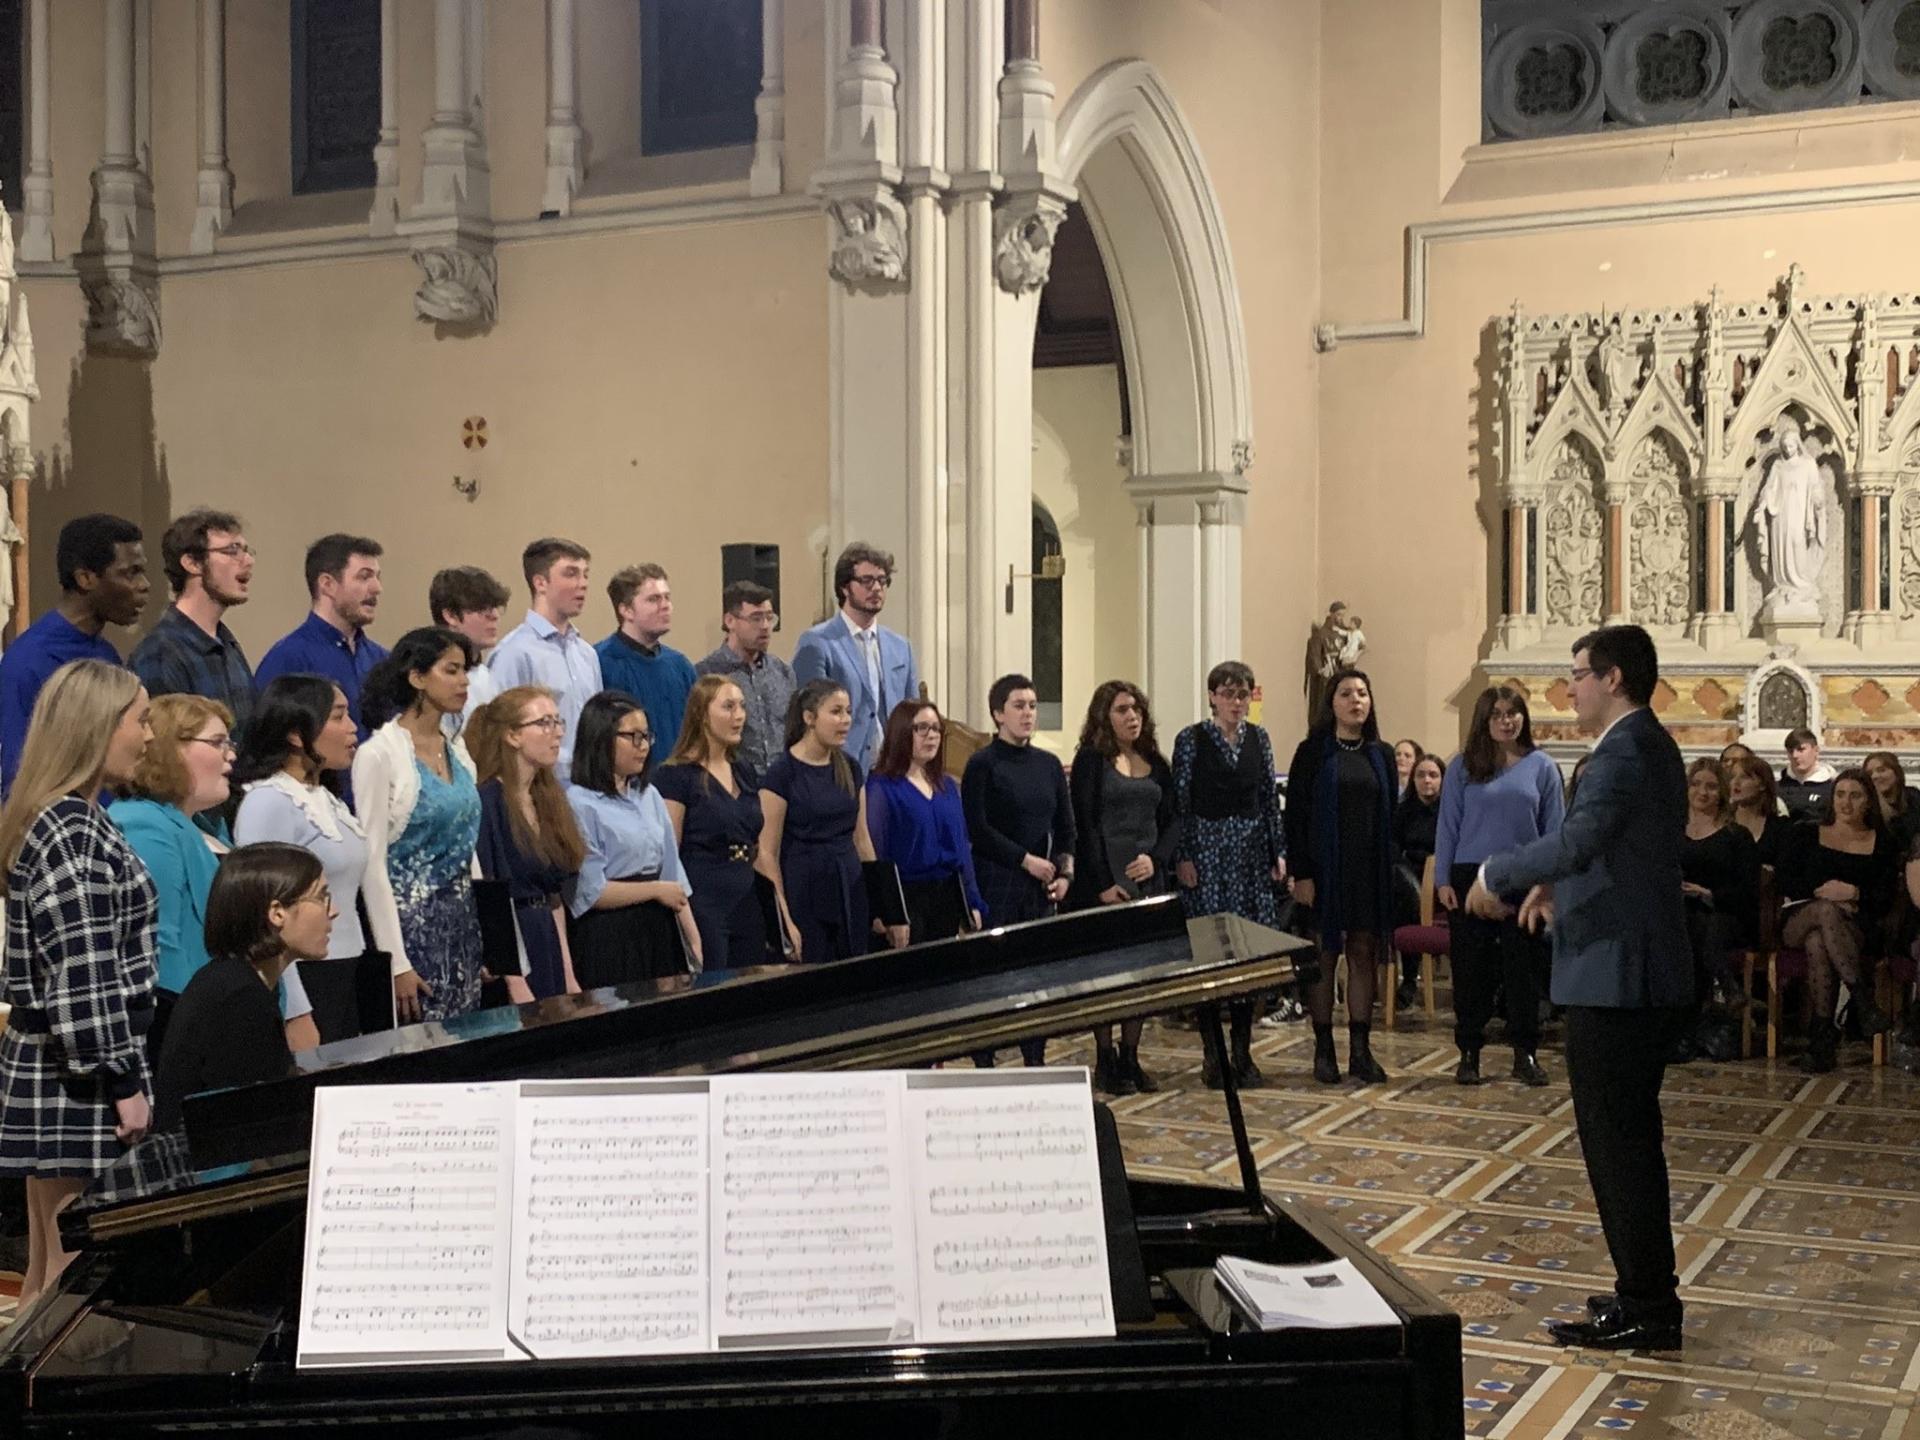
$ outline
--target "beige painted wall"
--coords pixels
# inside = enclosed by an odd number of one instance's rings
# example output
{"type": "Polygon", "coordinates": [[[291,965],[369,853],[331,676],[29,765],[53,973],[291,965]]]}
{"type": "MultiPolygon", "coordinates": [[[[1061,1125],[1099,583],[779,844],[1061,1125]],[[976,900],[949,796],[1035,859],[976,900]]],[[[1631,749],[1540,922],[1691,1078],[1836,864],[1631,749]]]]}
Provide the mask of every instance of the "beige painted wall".
{"type": "Polygon", "coordinates": [[[1034,495],[1059,525],[1066,572],[1063,582],[1062,728],[1043,738],[1070,752],[1094,687],[1107,679],[1140,675],[1137,597],[1139,553],[1134,507],[1124,491],[1124,472],[1116,460],[1115,441],[1120,425],[1118,374],[1112,365],[1038,370],[1034,378],[1034,495]]]}
{"type": "MultiPolygon", "coordinates": [[[[1765,295],[1793,261],[1804,265],[1812,294],[1912,287],[1920,281],[1908,242],[1920,204],[1585,229],[1562,226],[1530,237],[1450,242],[1433,250],[1429,328],[1423,340],[1352,343],[1316,361],[1322,483],[1317,517],[1320,600],[1342,598],[1365,618],[1371,668],[1385,729],[1449,750],[1481,681],[1475,672],[1497,607],[1486,526],[1498,526],[1490,448],[1492,320],[1519,298],[1534,313],[1699,301],[1716,282],[1735,300],[1765,295]]],[[[1364,7],[1325,0],[1321,164],[1321,319],[1345,323],[1393,319],[1400,313],[1405,226],[1423,220],[1625,204],[1847,182],[1920,178],[1920,166],[1899,159],[1920,129],[1920,106],[1886,106],[1786,122],[1750,122],[1472,151],[1463,166],[1458,141],[1477,135],[1477,52],[1463,49],[1447,11],[1456,0],[1382,0],[1364,7]],[[1452,155],[1434,147],[1436,129],[1456,138],[1452,155]]],[[[1305,615],[1289,618],[1304,639],[1305,615]]]]}

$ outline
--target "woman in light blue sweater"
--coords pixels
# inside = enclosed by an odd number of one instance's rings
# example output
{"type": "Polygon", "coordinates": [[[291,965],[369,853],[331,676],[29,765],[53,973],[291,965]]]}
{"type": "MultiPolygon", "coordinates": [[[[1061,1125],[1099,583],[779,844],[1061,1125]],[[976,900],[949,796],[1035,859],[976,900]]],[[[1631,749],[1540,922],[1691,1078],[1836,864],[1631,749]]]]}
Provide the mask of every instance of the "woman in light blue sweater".
{"type": "Polygon", "coordinates": [[[1436,845],[1437,900],[1449,911],[1457,1045],[1461,1053],[1454,1077],[1459,1084],[1481,1084],[1480,1051],[1497,988],[1504,984],[1507,1033],[1514,1048],[1513,1077],[1529,1085],[1545,1085],[1548,1079],[1536,1058],[1542,953],[1540,941],[1521,929],[1515,918],[1490,922],[1470,916],[1461,903],[1483,860],[1558,830],[1566,807],[1556,762],[1534,746],[1525,694],[1509,686],[1486,688],[1477,701],[1464,751],[1449,764],[1442,788],[1436,845]]]}

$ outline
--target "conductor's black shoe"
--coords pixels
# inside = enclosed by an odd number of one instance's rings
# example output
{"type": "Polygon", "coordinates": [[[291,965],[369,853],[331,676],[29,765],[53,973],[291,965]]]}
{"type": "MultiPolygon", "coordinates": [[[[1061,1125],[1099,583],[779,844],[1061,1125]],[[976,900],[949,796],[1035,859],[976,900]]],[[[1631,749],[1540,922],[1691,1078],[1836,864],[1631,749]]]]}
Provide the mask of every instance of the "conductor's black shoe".
{"type": "Polygon", "coordinates": [[[1589,1316],[1596,1319],[1602,1317],[1609,1312],[1618,1310],[1620,1306],[1619,1296],[1615,1293],[1587,1295],[1585,1302],[1589,1316]]]}
{"type": "Polygon", "coordinates": [[[1478,1049],[1461,1050],[1460,1058],[1454,1073],[1455,1083],[1460,1085],[1475,1086],[1482,1084],[1483,1080],[1480,1070],[1480,1053],[1478,1049]]]}
{"type": "Polygon", "coordinates": [[[1562,1346],[1612,1350],[1675,1351],[1683,1348],[1683,1331],[1678,1319],[1651,1321],[1633,1319],[1616,1309],[1607,1311],[1586,1321],[1549,1321],[1546,1328],[1552,1342],[1562,1346]]]}
{"type": "Polygon", "coordinates": [[[1512,1077],[1531,1087],[1541,1087],[1549,1084],[1549,1078],[1532,1051],[1515,1051],[1512,1069],[1512,1077]]]}

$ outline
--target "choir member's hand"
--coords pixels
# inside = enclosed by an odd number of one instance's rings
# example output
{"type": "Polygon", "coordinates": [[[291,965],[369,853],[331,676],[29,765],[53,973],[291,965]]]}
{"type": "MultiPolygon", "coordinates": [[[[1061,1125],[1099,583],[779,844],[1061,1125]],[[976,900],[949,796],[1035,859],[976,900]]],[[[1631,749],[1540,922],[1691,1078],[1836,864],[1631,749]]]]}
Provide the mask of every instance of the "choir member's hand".
{"type": "Polygon", "coordinates": [[[420,1021],[423,1015],[423,999],[432,993],[432,987],[410,969],[393,976],[396,1017],[398,1023],[414,1023],[420,1021]]]}
{"type": "Polygon", "coordinates": [[[1283,856],[1275,861],[1271,871],[1272,880],[1277,885],[1285,882],[1288,874],[1286,861],[1283,856]]]}
{"type": "Polygon", "coordinates": [[[1503,920],[1512,916],[1514,912],[1501,898],[1488,890],[1480,878],[1476,878],[1465,900],[1465,907],[1468,913],[1478,918],[1489,920],[1503,920]]]}
{"type": "Polygon", "coordinates": [[[1545,926],[1550,926],[1554,918],[1553,892],[1550,885],[1535,885],[1524,899],[1519,912],[1519,924],[1530,933],[1538,933],[1545,926]]]}
{"type": "Polygon", "coordinates": [[[1300,907],[1311,909],[1315,903],[1316,893],[1315,882],[1310,878],[1295,877],[1292,882],[1291,892],[1294,902],[1300,907]]]}
{"type": "Polygon", "coordinates": [[[884,933],[891,948],[897,949],[906,948],[911,942],[910,927],[906,925],[884,926],[884,933]]]}
{"type": "Polygon", "coordinates": [[[1057,904],[1065,900],[1071,885],[1071,875],[1057,873],[1053,879],[1046,885],[1046,895],[1050,901],[1057,904]]]}
{"type": "Polygon", "coordinates": [[[686,893],[677,882],[648,882],[648,888],[652,893],[648,898],[655,902],[663,905],[676,914],[686,908],[688,902],[686,893]]]}
{"type": "Polygon", "coordinates": [[[1051,861],[1036,855],[1028,854],[1021,861],[1022,869],[1045,886],[1050,886],[1054,881],[1057,869],[1051,861]]]}
{"type": "Polygon", "coordinates": [[[310,1013],[285,1022],[284,1031],[290,1054],[317,1048],[321,1041],[316,1023],[310,1013]]]}
{"type": "Polygon", "coordinates": [[[1712,892],[1706,887],[1690,882],[1683,882],[1682,887],[1683,895],[1698,899],[1709,901],[1713,899],[1712,892]]]}
{"type": "Polygon", "coordinates": [[[1196,868],[1191,860],[1181,860],[1176,863],[1175,872],[1177,881],[1181,888],[1190,890],[1198,888],[1199,882],[1196,868]]]}
{"type": "Polygon", "coordinates": [[[1442,885],[1435,888],[1434,896],[1436,904],[1445,910],[1450,912],[1459,908],[1459,899],[1457,893],[1451,885],[1442,885]]]}
{"type": "Polygon", "coordinates": [[[1858,900],[1860,891],[1856,887],[1843,881],[1835,879],[1822,883],[1814,892],[1814,897],[1842,904],[1851,904],[1858,900]]]}
{"type": "Polygon", "coordinates": [[[1123,886],[1116,884],[1101,892],[1098,898],[1102,904],[1118,904],[1127,903],[1131,897],[1123,886]]]}
{"type": "Polygon", "coordinates": [[[142,1092],[116,1101],[115,1106],[118,1119],[115,1131],[117,1137],[128,1146],[136,1144],[147,1135],[151,1120],[150,1104],[142,1092]]]}
{"type": "Polygon", "coordinates": [[[984,923],[982,913],[977,909],[970,908],[968,912],[971,930],[976,932],[983,929],[984,923]]]}
{"type": "Polygon", "coordinates": [[[1153,860],[1150,856],[1142,854],[1137,856],[1124,868],[1125,877],[1136,884],[1143,885],[1152,879],[1156,872],[1153,860]]]}
{"type": "Polygon", "coordinates": [[[520,975],[511,975],[504,979],[510,1002],[517,1005],[535,1003],[535,998],[525,977],[520,975]]]}
{"type": "Polygon", "coordinates": [[[796,962],[800,961],[804,958],[802,952],[802,937],[796,925],[789,919],[783,922],[790,947],[792,960],[796,962]]]}

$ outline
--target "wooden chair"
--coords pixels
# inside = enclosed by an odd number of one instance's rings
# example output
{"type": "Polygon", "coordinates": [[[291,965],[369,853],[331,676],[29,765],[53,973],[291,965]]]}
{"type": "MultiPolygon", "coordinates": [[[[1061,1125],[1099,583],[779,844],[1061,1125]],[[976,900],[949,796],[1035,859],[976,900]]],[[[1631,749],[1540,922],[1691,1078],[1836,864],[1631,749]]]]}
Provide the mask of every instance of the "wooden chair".
{"type": "MultiPolygon", "coordinates": [[[[1899,1023],[1906,1011],[1920,980],[1920,967],[1911,951],[1897,951],[1889,955],[1878,968],[1876,978],[1877,1004],[1899,1023]]],[[[1872,1044],[1873,1064],[1878,1066],[1886,1065],[1888,1056],[1890,1032],[1882,1032],[1874,1036],[1872,1044]]]]}
{"type": "Polygon", "coordinates": [[[1424,865],[1420,888],[1419,920],[1417,924],[1398,927],[1392,935],[1393,955],[1389,961],[1391,983],[1386,986],[1386,1024],[1389,1031],[1396,1028],[1397,975],[1392,973],[1402,955],[1419,955],[1421,964],[1421,982],[1425,1013],[1429,1021],[1436,1017],[1434,989],[1437,958],[1450,955],[1450,931],[1446,924],[1435,924],[1435,859],[1430,855],[1424,865]]]}

